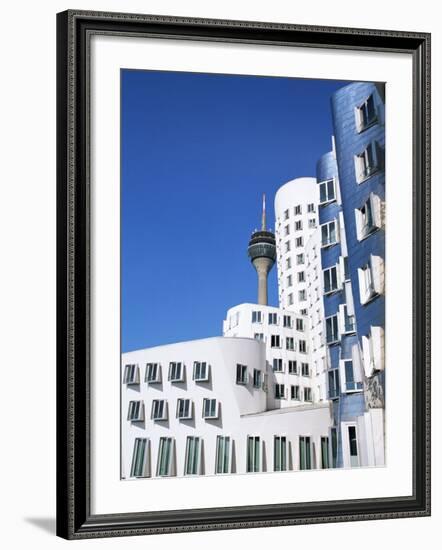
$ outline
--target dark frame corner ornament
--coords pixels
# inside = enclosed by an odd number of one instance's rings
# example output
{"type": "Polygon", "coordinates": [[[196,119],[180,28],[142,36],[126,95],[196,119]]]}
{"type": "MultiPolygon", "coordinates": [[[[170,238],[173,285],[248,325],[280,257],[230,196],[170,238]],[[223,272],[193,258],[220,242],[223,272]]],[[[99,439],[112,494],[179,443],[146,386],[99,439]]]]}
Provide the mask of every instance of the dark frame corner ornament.
{"type": "Polygon", "coordinates": [[[426,33],[324,27],[255,22],[215,20],[68,10],[57,15],[57,362],[57,535],[70,539],[285,525],[423,516],[430,515],[430,35],[426,33]],[[182,510],[166,512],[125,513],[108,515],[92,515],[90,511],[89,382],[89,218],[90,214],[88,192],[89,181],[88,84],[88,54],[91,34],[154,36],[167,38],[233,42],[404,53],[412,54],[413,63],[413,393],[413,495],[409,497],[394,497],[345,501],[182,510]]]}

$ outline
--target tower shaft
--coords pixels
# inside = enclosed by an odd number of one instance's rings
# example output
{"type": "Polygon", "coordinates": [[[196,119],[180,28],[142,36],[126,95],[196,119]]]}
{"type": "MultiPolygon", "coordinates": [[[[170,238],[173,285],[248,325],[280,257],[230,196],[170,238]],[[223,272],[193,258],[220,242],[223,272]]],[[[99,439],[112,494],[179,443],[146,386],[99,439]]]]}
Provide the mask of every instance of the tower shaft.
{"type": "Polygon", "coordinates": [[[253,263],[256,270],[258,278],[258,298],[257,303],[261,305],[268,305],[268,274],[272,267],[274,262],[271,258],[262,257],[254,259],[253,263]]]}

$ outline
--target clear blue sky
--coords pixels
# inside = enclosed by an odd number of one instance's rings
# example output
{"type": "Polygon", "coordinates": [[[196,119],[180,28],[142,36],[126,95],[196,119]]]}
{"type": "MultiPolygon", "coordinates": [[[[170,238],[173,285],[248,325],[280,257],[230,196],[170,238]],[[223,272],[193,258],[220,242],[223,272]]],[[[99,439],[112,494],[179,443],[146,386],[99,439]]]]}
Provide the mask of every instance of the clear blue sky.
{"type": "MultiPolygon", "coordinates": [[[[285,182],[296,177],[314,176],[316,160],[331,148],[331,126],[330,95],[347,82],[282,78],[128,70],[122,70],[121,139],[122,147],[121,190],[122,352],[178,341],[221,335],[226,309],[240,303],[256,301],[257,287],[256,274],[247,256],[247,247],[250,234],[260,223],[261,198],[264,191],[267,196],[269,225],[274,226],[273,201],[276,190],[285,182]]],[[[276,265],[269,279],[269,304],[277,305],[276,265]]]]}

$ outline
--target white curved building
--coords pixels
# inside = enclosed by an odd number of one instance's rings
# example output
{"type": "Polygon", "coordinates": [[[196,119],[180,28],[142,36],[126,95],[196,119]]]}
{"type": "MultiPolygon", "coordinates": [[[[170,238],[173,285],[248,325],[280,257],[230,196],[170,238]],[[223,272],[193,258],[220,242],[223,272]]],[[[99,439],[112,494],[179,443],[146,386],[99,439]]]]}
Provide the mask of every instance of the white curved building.
{"type": "MultiPolygon", "coordinates": [[[[280,307],[307,314],[308,304],[306,247],[309,240],[316,231],[318,226],[318,213],[319,193],[316,179],[311,177],[305,177],[292,180],[280,187],[275,196],[275,231],[277,251],[278,286],[280,307]]],[[[318,251],[318,271],[320,274],[320,255],[318,251]]]]}
{"type": "Polygon", "coordinates": [[[268,410],[268,367],[264,343],[253,338],[216,337],[155,347],[123,354],[122,431],[122,478],[128,478],[283,471],[328,466],[328,443],[330,419],[330,410],[327,403],[321,405],[305,404],[301,407],[268,410]]]}

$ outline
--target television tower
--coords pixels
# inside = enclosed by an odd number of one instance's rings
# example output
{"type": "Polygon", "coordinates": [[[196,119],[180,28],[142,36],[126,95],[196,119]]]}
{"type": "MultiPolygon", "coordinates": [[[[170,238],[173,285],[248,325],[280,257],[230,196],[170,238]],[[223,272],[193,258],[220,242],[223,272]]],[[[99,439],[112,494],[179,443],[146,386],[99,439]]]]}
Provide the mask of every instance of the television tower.
{"type": "Polygon", "coordinates": [[[268,274],[276,261],[276,242],[274,233],[266,230],[266,215],[265,194],[263,195],[262,218],[262,222],[261,229],[254,232],[251,237],[248,247],[248,254],[256,270],[258,278],[258,304],[264,305],[268,305],[268,299],[267,282],[268,274]]]}

